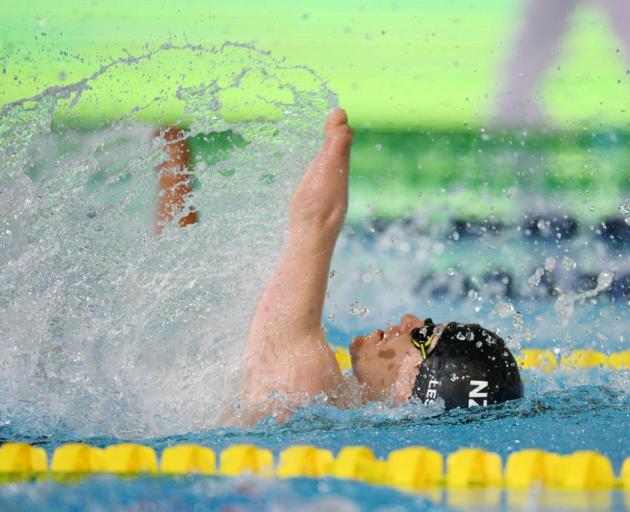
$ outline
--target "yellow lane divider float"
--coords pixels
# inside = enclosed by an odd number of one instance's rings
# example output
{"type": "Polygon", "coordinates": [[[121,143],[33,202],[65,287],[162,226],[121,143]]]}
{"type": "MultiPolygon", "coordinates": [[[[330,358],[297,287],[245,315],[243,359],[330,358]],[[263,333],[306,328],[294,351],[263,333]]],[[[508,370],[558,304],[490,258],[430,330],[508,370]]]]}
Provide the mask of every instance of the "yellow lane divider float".
{"type": "Polygon", "coordinates": [[[6,474],[9,473],[39,473],[47,471],[47,455],[44,449],[21,443],[6,443],[0,447],[0,473],[6,474]]]}
{"type": "MultiPolygon", "coordinates": [[[[580,369],[601,367],[613,370],[621,370],[630,369],[630,350],[612,353],[608,355],[594,350],[576,350],[562,354],[558,357],[553,351],[540,349],[525,349],[514,356],[521,369],[537,369],[548,372],[558,369],[580,369]]],[[[351,369],[351,359],[347,349],[343,347],[334,347],[335,355],[342,371],[351,369]]]]}
{"type": "Polygon", "coordinates": [[[447,456],[445,466],[442,454],[429,448],[411,447],[394,450],[384,459],[378,459],[367,446],[346,446],[335,456],[329,450],[307,445],[290,446],[281,452],[276,465],[271,451],[251,445],[233,445],[221,451],[218,469],[214,450],[198,445],[177,445],[163,449],[159,466],[156,452],[150,447],[137,444],[118,444],[102,449],[83,444],[67,444],[56,448],[49,468],[46,453],[40,448],[21,443],[6,443],[0,447],[0,473],[2,481],[56,476],[106,473],[122,475],[171,475],[194,474],[222,476],[256,475],[261,477],[296,478],[335,478],[388,486],[407,491],[418,491],[445,488],[451,491],[480,488],[522,490],[535,486],[556,490],[577,491],[624,490],[630,493],[630,456],[624,461],[619,478],[615,477],[611,462],[606,456],[594,451],[579,451],[565,455],[530,449],[512,453],[504,464],[498,454],[475,448],[460,449],[447,456]]]}

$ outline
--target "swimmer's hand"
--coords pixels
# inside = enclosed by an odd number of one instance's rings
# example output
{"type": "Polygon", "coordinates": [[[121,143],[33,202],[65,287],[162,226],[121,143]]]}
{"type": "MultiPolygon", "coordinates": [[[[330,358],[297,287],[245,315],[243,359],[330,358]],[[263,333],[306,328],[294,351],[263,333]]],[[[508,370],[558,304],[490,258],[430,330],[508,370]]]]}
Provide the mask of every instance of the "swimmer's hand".
{"type": "Polygon", "coordinates": [[[322,148],[307,169],[291,199],[289,211],[290,215],[290,227],[291,231],[310,232],[315,231],[322,235],[332,235],[335,239],[342,227],[348,203],[348,175],[350,150],[353,134],[352,129],[348,126],[346,113],[342,108],[338,108],[329,115],[324,127],[324,142],[322,148]]]}

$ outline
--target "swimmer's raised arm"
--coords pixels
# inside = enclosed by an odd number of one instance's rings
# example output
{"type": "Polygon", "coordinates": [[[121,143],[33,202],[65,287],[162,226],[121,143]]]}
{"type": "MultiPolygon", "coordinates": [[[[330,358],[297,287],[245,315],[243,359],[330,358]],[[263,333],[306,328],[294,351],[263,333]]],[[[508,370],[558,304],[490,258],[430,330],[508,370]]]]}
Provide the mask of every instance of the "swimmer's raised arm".
{"type": "Polygon", "coordinates": [[[341,109],[335,109],[325,122],[323,146],[307,169],[292,197],[289,208],[289,235],[278,264],[266,286],[251,322],[245,349],[243,399],[252,421],[268,414],[297,404],[318,393],[334,394],[341,385],[341,373],[333,353],[322,334],[321,319],[330,263],[335,244],[343,223],[348,203],[348,171],[352,131],[347,124],[347,114],[341,109]]]}

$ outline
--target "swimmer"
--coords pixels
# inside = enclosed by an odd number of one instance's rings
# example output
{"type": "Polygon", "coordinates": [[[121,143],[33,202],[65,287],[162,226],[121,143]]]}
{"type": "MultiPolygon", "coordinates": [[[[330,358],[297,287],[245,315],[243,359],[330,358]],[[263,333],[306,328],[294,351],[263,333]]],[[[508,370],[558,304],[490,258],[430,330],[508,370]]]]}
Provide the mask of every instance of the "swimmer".
{"type": "Polygon", "coordinates": [[[523,392],[517,364],[502,340],[495,334],[477,325],[456,323],[436,324],[430,319],[422,320],[412,314],[403,315],[399,324],[353,339],[350,348],[354,378],[344,378],[331,348],[324,336],[321,320],[332,254],[343,223],[348,203],[348,182],[350,150],[353,134],[343,109],[335,109],[325,122],[323,146],[309,166],[292,196],[289,207],[289,234],[279,261],[259,301],[249,328],[244,357],[243,403],[242,420],[249,424],[274,413],[279,420],[287,418],[295,407],[319,398],[344,408],[366,401],[381,400],[395,405],[414,400],[427,404],[440,401],[446,408],[484,406],[522,397],[523,392]]]}
{"type": "MultiPolygon", "coordinates": [[[[192,182],[189,170],[190,151],[183,130],[177,127],[171,127],[154,133],[156,137],[160,137],[164,142],[163,150],[165,154],[165,158],[155,169],[158,175],[158,182],[159,192],[157,204],[157,218],[154,230],[155,235],[161,234],[165,225],[183,212],[188,197],[192,191],[192,182]]],[[[178,226],[183,227],[197,223],[197,214],[196,210],[190,210],[187,214],[178,218],[178,226]]]]}

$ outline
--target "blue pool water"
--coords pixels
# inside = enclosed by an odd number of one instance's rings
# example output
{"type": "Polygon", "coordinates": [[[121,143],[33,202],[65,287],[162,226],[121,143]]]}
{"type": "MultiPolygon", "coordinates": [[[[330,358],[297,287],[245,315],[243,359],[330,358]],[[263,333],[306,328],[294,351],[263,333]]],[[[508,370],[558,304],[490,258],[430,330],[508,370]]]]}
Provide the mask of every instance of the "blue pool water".
{"type": "MultiPolygon", "coordinates": [[[[218,453],[232,444],[249,443],[271,449],[276,456],[286,447],[296,444],[312,444],[335,452],[348,445],[368,445],[378,457],[383,457],[396,448],[420,445],[430,447],[446,455],[462,447],[478,447],[499,453],[504,460],[512,452],[528,448],[537,448],[563,454],[578,450],[595,450],[609,456],[618,475],[623,459],[628,456],[627,441],[630,412],[630,395],[627,391],[628,371],[593,368],[587,370],[523,371],[526,399],[483,409],[442,412],[411,405],[395,408],[374,402],[355,410],[341,410],[325,405],[317,405],[298,410],[292,418],[279,425],[272,417],[248,429],[218,427],[166,436],[151,436],[140,440],[158,450],[179,443],[198,443],[213,449],[218,453]]],[[[408,494],[387,488],[328,479],[318,481],[305,479],[282,481],[248,477],[229,479],[201,477],[120,479],[115,477],[99,476],[73,484],[51,482],[25,483],[0,486],[0,510],[81,510],[85,508],[111,510],[434,510],[469,509],[477,502],[483,510],[502,510],[511,508],[514,498],[508,491],[489,498],[481,491],[473,491],[461,504],[448,493],[408,494]]],[[[50,454],[61,443],[79,441],[103,447],[124,440],[138,441],[137,437],[105,437],[77,435],[59,423],[44,434],[31,432],[29,422],[10,416],[0,431],[0,440],[21,440],[44,447],[50,454]]],[[[608,493],[557,493],[543,493],[533,488],[520,502],[539,504],[537,509],[568,510],[587,508],[591,510],[623,510],[627,495],[619,491],[608,493]],[[542,507],[545,502],[562,506],[542,507]]],[[[628,313],[628,306],[603,299],[600,304],[579,311],[589,320],[613,312],[622,317],[628,313]]],[[[553,307],[553,301],[536,303],[535,314],[541,314],[553,307]]],[[[331,338],[348,339],[329,322],[331,338]]],[[[547,340],[535,345],[552,348],[560,343],[547,340]]],[[[625,346],[621,343],[610,345],[620,350],[625,346]]],[[[592,340],[581,346],[594,346],[592,340]]]]}
{"type": "MultiPolygon", "coordinates": [[[[341,411],[326,407],[312,407],[299,412],[282,426],[268,420],[250,429],[213,429],[197,433],[142,440],[157,449],[183,442],[194,442],[220,450],[231,444],[244,442],[270,448],[276,453],[290,445],[308,443],[336,451],[346,445],[361,444],[372,447],[378,456],[385,456],[391,450],[405,446],[424,445],[447,454],[460,447],[476,446],[497,452],[504,456],[516,450],[533,447],[564,453],[580,449],[595,449],[610,456],[618,473],[627,443],[627,430],[630,401],[627,393],[602,385],[571,386],[562,391],[529,394],[525,400],[497,407],[472,411],[456,411],[430,416],[424,411],[410,407],[399,410],[383,408],[374,404],[355,411],[341,411]]],[[[72,484],[60,484],[52,482],[13,484],[0,487],[0,507],[4,510],[80,510],[88,506],[92,509],[123,510],[310,510],[358,510],[406,509],[434,510],[449,509],[449,494],[425,496],[401,493],[391,489],[344,481],[299,479],[288,481],[275,481],[256,478],[220,479],[204,477],[123,479],[103,476],[72,484]]],[[[79,440],[102,446],[119,440],[110,438],[77,438],[68,432],[52,432],[49,438],[24,436],[25,429],[2,429],[9,440],[18,438],[44,446],[50,451],[60,442],[79,440]]],[[[615,509],[622,507],[624,493],[606,493],[603,502],[615,509]]],[[[507,492],[495,506],[484,505],[484,509],[502,509],[508,507],[510,496],[507,492]]],[[[599,499],[596,493],[584,493],[577,502],[583,504],[599,499]]],[[[529,501],[540,504],[539,491],[532,490],[529,501]]],[[[560,503],[566,504],[571,494],[560,494],[560,503]]],[[[604,377],[591,371],[588,377],[601,381],[604,377]]],[[[607,506],[590,508],[608,510],[607,506]]],[[[525,373],[528,379],[535,376],[525,373]]]]}
{"type": "MultiPolygon", "coordinates": [[[[339,410],[319,403],[299,410],[284,424],[269,418],[251,428],[223,428],[218,421],[226,406],[237,400],[243,338],[254,304],[277,256],[287,226],[284,203],[320,141],[319,124],[335,100],[322,81],[301,67],[287,71],[286,64],[243,46],[218,52],[171,50],[182,55],[155,55],[150,67],[135,63],[141,79],[151,79],[151,66],[199,65],[233,74],[213,84],[185,84],[177,91],[193,137],[220,132],[247,142],[218,150],[197,166],[194,206],[200,210],[201,222],[185,229],[167,228],[162,237],[151,235],[155,201],[155,165],[161,157],[152,127],[133,115],[88,129],[60,122],[54,113],[72,117],[72,102],[90,100],[90,89],[68,86],[4,109],[0,122],[2,173],[0,177],[0,346],[0,441],[25,441],[45,448],[50,455],[58,445],[76,440],[102,446],[121,441],[143,442],[159,450],[176,443],[199,443],[218,451],[235,443],[252,443],[277,453],[292,444],[312,444],[336,452],[345,445],[368,445],[379,458],[402,446],[428,446],[446,455],[462,447],[480,447],[507,456],[518,449],[537,448],[562,453],[589,448],[609,456],[617,473],[629,451],[630,398],[628,369],[524,371],[525,399],[479,410],[445,412],[412,404],[396,408],[374,402],[354,410],[339,410]],[[280,116],[274,121],[231,122],[220,114],[223,95],[246,92],[247,80],[230,82],[244,68],[255,81],[262,71],[275,76],[278,96],[264,99],[280,116]]],[[[418,210],[404,221],[353,220],[344,229],[333,260],[324,320],[330,342],[345,347],[353,336],[396,321],[407,310],[440,321],[477,321],[499,333],[515,353],[524,348],[546,348],[560,356],[581,347],[608,352],[627,350],[630,306],[628,214],[614,203],[622,234],[612,240],[600,224],[581,221],[576,231],[556,233],[543,219],[530,226],[531,206],[523,196],[515,206],[521,218],[497,232],[462,228],[451,214],[429,224],[441,211],[418,210]]],[[[414,495],[354,482],[331,481],[199,478],[155,478],[121,479],[103,476],[69,484],[46,481],[0,485],[0,510],[435,510],[457,508],[457,496],[414,495]]],[[[579,497],[577,508],[620,509],[627,497],[619,492],[579,497]]],[[[88,80],[94,88],[116,82],[116,65],[88,80]]],[[[512,496],[494,497],[478,509],[509,508],[512,496]]],[[[523,502],[531,508],[540,502],[540,490],[533,489],[523,502]]],[[[556,205],[539,214],[558,214],[556,205]]],[[[159,98],[149,108],[160,109],[159,98]]]]}

